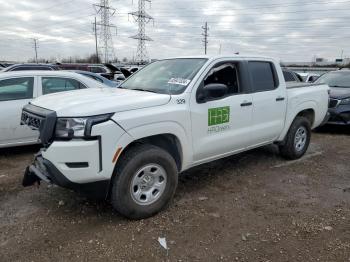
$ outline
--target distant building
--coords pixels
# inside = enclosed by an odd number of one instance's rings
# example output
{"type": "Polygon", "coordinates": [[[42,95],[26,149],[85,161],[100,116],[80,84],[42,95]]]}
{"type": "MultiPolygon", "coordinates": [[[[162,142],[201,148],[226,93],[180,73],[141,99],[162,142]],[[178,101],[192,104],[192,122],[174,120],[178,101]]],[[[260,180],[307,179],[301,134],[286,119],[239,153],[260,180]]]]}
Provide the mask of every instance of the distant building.
{"type": "Polygon", "coordinates": [[[335,59],[335,63],[341,65],[346,65],[350,64],[350,58],[344,58],[342,59],[335,59]]]}

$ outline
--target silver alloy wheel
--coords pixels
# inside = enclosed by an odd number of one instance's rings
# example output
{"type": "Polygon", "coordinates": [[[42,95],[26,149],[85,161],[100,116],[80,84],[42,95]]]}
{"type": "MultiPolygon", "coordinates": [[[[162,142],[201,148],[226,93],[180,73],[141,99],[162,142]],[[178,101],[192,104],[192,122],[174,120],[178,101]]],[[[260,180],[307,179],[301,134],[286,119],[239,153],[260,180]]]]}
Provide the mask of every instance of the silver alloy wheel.
{"type": "Polygon", "coordinates": [[[307,139],[307,130],[304,126],[300,126],[302,127],[299,127],[295,135],[294,142],[294,146],[296,150],[297,151],[299,152],[303,150],[305,146],[307,139]]]}
{"type": "Polygon", "coordinates": [[[167,180],[167,174],[164,168],[157,164],[149,164],[144,166],[137,171],[134,175],[130,188],[131,195],[133,199],[137,204],[142,205],[149,205],[153,203],[159,199],[165,191],[167,180]]]}

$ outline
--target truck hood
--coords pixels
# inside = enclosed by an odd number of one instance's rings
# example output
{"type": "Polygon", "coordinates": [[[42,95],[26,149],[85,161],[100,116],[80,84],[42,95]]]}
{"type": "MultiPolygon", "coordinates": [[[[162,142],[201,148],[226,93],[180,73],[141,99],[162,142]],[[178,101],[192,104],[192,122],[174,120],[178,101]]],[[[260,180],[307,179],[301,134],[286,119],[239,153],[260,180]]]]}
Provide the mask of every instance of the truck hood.
{"type": "Polygon", "coordinates": [[[349,98],[350,96],[350,88],[345,88],[331,87],[330,90],[330,96],[331,98],[340,99],[349,98]]]}
{"type": "Polygon", "coordinates": [[[170,98],[170,95],[139,91],[115,88],[87,88],[89,89],[78,90],[41,96],[31,102],[31,104],[51,110],[56,111],[57,116],[62,117],[77,117],[90,116],[138,109],[163,105],[169,102],[170,98]]]}

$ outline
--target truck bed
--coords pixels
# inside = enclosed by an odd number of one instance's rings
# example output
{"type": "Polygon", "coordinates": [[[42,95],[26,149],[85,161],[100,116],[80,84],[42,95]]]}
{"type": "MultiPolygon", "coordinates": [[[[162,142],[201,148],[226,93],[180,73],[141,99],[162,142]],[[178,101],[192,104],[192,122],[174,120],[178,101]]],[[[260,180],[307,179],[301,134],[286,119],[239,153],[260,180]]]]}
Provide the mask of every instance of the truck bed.
{"type": "Polygon", "coordinates": [[[286,82],[286,85],[287,89],[297,88],[306,87],[315,86],[320,84],[306,83],[300,83],[286,82]]]}

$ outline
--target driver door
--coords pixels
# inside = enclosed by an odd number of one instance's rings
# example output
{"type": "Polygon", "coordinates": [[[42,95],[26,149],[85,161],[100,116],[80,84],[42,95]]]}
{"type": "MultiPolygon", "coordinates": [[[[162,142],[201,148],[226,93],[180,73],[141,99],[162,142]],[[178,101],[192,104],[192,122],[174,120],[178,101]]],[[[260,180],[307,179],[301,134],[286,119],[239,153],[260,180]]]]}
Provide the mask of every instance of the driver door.
{"type": "Polygon", "coordinates": [[[252,95],[247,92],[248,85],[243,75],[244,64],[241,62],[229,62],[225,61],[217,64],[212,67],[200,84],[197,90],[192,91],[191,106],[192,134],[194,157],[194,162],[204,162],[245,149],[249,146],[251,134],[252,110],[252,95]],[[198,100],[208,84],[223,84],[227,86],[227,94],[221,97],[211,98],[213,97],[207,97],[204,102],[198,100]]]}

